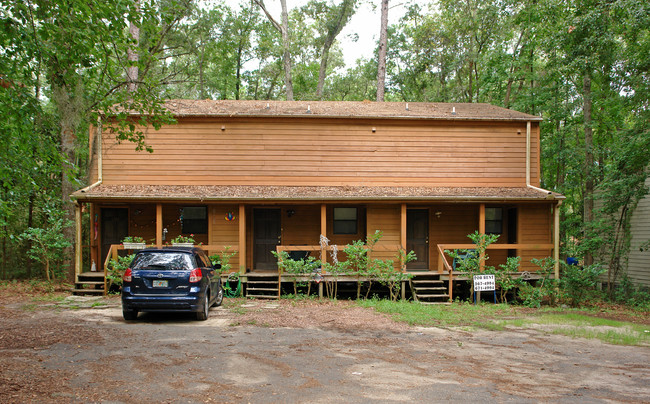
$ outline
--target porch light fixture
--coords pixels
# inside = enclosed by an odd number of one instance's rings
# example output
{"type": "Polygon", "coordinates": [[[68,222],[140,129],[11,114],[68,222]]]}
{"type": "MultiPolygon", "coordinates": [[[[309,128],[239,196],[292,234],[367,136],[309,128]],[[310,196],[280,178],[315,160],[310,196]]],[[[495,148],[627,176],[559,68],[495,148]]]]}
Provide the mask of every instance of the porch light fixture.
{"type": "Polygon", "coordinates": [[[286,212],[288,217],[292,217],[296,213],[294,209],[288,209],[286,212]]]}
{"type": "Polygon", "coordinates": [[[221,127],[221,131],[225,131],[226,128],[225,125],[222,125],[221,127]]]}
{"type": "Polygon", "coordinates": [[[376,131],[376,127],[372,127],[372,132],[375,133],[376,131]]]}
{"type": "Polygon", "coordinates": [[[434,213],[437,219],[441,219],[440,218],[442,214],[442,212],[441,211],[437,211],[434,213]]]}

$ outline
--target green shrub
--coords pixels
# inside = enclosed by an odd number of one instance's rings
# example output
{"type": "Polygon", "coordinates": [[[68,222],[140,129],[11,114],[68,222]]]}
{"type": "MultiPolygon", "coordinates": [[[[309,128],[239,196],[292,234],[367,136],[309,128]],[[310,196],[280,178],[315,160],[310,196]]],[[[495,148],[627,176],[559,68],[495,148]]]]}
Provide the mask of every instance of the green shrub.
{"type": "Polygon", "coordinates": [[[587,299],[594,296],[597,292],[597,285],[601,274],[605,272],[605,268],[598,264],[582,267],[575,265],[567,265],[563,263],[562,274],[560,278],[560,286],[563,298],[566,299],[571,306],[575,307],[579,306],[587,299]]]}
{"type": "Polygon", "coordinates": [[[125,270],[129,267],[135,256],[135,253],[130,255],[122,256],[118,256],[117,260],[111,258],[108,263],[107,272],[108,290],[114,285],[121,289],[123,282],[123,277],[125,270]]]}

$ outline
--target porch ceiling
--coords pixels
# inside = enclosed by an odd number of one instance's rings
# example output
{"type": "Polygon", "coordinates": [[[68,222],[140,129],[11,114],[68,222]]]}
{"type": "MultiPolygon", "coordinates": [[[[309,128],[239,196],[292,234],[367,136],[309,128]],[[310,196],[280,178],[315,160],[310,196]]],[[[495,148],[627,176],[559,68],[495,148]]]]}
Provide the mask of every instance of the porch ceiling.
{"type": "Polygon", "coordinates": [[[548,191],[527,187],[472,188],[456,187],[393,187],[325,186],[321,187],[311,186],[184,186],[154,185],[100,185],[87,190],[80,190],[72,194],[72,198],[81,201],[132,201],[136,200],[149,201],[183,201],[190,200],[197,201],[231,202],[256,201],[260,202],[279,201],[382,201],[446,201],[450,202],[533,201],[565,199],[562,195],[548,191]]]}

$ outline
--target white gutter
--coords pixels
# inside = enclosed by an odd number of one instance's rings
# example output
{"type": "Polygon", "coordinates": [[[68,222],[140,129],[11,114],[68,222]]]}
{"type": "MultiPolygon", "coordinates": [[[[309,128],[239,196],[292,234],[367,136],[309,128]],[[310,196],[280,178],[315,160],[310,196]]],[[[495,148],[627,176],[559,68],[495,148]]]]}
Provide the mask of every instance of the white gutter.
{"type": "Polygon", "coordinates": [[[526,127],[526,169],[525,167],[526,174],[526,186],[531,189],[547,194],[547,199],[555,199],[552,192],[548,190],[544,189],[531,185],[531,121],[528,121],[526,127]]]}
{"type": "Polygon", "coordinates": [[[79,192],[84,193],[94,188],[102,183],[103,179],[103,174],[102,143],[102,139],[101,135],[102,131],[101,119],[102,118],[98,117],[98,121],[96,133],[97,141],[98,170],[98,181],[80,190],[79,192]]]}

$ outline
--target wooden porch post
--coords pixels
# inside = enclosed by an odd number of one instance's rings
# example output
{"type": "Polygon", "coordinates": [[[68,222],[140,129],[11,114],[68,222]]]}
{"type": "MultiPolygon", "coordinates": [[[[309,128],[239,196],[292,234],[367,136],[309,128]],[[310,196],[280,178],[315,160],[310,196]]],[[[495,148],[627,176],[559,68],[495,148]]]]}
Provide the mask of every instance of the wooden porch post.
{"type": "MultiPolygon", "coordinates": [[[[406,203],[401,203],[400,222],[400,246],[403,250],[403,254],[400,254],[400,267],[402,272],[406,272],[406,264],[404,260],[406,252],[407,236],[407,207],[406,203]]],[[[406,301],[406,282],[402,280],[401,291],[401,299],[406,301]]]]}
{"type": "Polygon", "coordinates": [[[99,254],[97,250],[97,241],[95,237],[95,217],[97,213],[96,203],[90,203],[89,216],[90,214],[89,227],[89,239],[90,257],[91,263],[95,263],[96,270],[99,270],[101,264],[99,262],[99,254]]]}
{"type": "MultiPolygon", "coordinates": [[[[479,209],[479,233],[482,235],[486,234],[485,233],[485,204],[481,202],[479,209]]],[[[480,258],[480,271],[482,272],[484,269],[485,265],[483,253],[480,258]]]]}
{"type": "Polygon", "coordinates": [[[246,260],[247,256],[246,247],[246,213],[244,204],[239,204],[239,223],[238,221],[239,228],[238,233],[239,255],[239,270],[240,274],[244,274],[246,271],[246,260]]]}
{"type": "Polygon", "coordinates": [[[553,256],[554,260],[554,269],[555,279],[558,280],[560,276],[559,268],[560,268],[559,256],[560,234],[560,206],[562,203],[561,199],[554,207],[554,219],[553,236],[554,252],[553,256]]]}
{"type": "MultiPolygon", "coordinates": [[[[406,203],[401,203],[400,226],[400,245],[406,254],[407,234],[407,207],[406,203]]],[[[400,266],[403,273],[406,269],[403,255],[401,255],[401,259],[400,266]]]]}
{"type": "Polygon", "coordinates": [[[82,225],[81,204],[77,202],[75,205],[75,223],[76,227],[75,240],[75,282],[76,280],[76,275],[81,274],[82,270],[82,225]]]}
{"type": "Polygon", "coordinates": [[[163,243],[162,237],[163,235],[163,223],[162,204],[157,202],[156,207],[156,244],[158,248],[161,248],[163,243]]]}
{"type": "MultiPolygon", "coordinates": [[[[327,204],[321,204],[321,235],[326,237],[327,233],[327,204]]],[[[321,256],[323,261],[327,260],[326,250],[321,243],[321,256]]],[[[323,283],[319,281],[319,298],[323,298],[323,283]]],[[[319,242],[320,245],[320,239],[319,242]]]]}

